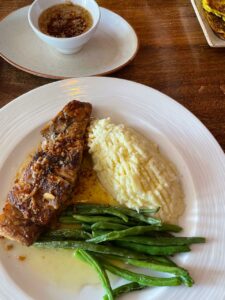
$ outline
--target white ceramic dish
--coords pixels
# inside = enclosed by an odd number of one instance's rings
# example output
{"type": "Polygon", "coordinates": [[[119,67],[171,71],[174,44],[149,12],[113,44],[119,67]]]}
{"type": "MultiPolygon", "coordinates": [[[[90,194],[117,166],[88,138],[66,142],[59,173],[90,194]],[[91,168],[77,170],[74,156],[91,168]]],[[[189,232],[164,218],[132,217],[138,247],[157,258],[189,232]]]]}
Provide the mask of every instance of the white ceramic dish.
{"type": "Polygon", "coordinates": [[[61,3],[65,3],[65,0],[35,0],[30,7],[28,13],[28,20],[31,27],[35,34],[43,41],[56,49],[60,52],[64,54],[73,54],[79,52],[82,48],[90,39],[93,35],[96,30],[99,23],[100,17],[100,12],[98,4],[93,0],[72,0],[72,3],[79,5],[83,7],[88,10],[91,15],[93,19],[93,23],[91,28],[86,32],[78,36],[69,38],[58,38],[47,35],[41,32],[39,28],[38,23],[39,18],[43,11],[52,6],[61,3]]]}
{"type": "Polygon", "coordinates": [[[16,67],[38,76],[57,79],[98,75],[111,73],[121,68],[130,62],[136,55],[138,48],[138,40],[135,32],[131,26],[120,16],[104,8],[100,8],[101,15],[101,19],[95,34],[79,53],[71,55],[64,55],[46,44],[38,38],[30,28],[27,17],[29,7],[24,7],[12,13],[0,22],[0,54],[3,58],[16,67]]]}
{"type": "Polygon", "coordinates": [[[202,1],[200,0],[191,0],[191,2],[197,17],[204,34],[209,46],[214,47],[225,47],[225,40],[220,39],[213,31],[210,26],[204,14],[204,10],[202,7],[202,1]]]}
{"type": "MultiPolygon", "coordinates": [[[[73,99],[78,99],[92,102],[94,109],[93,115],[103,117],[110,116],[116,122],[124,122],[134,127],[146,136],[155,140],[163,151],[173,160],[182,176],[186,197],[186,210],[181,223],[185,228],[184,235],[194,235],[207,237],[207,244],[192,246],[193,251],[181,256],[179,260],[181,265],[188,268],[196,283],[192,288],[182,287],[154,288],[127,295],[122,299],[137,300],[160,300],[165,299],[169,300],[180,299],[184,300],[195,299],[211,300],[216,299],[225,299],[224,281],[225,259],[223,248],[225,247],[225,225],[224,221],[225,209],[224,203],[225,195],[225,156],[219,145],[210,133],[196,117],[175,101],[153,89],[136,83],[118,79],[100,77],[72,79],[52,83],[34,90],[18,98],[0,110],[0,180],[1,186],[0,193],[1,205],[2,205],[16,169],[40,138],[39,131],[43,124],[53,117],[67,102],[73,99]]],[[[0,247],[0,300],[26,300],[30,299],[41,300],[91,300],[100,300],[103,292],[99,286],[85,286],[78,293],[71,290],[62,289],[58,286],[40,279],[28,269],[26,263],[21,263],[10,258],[9,254],[0,247]]]]}

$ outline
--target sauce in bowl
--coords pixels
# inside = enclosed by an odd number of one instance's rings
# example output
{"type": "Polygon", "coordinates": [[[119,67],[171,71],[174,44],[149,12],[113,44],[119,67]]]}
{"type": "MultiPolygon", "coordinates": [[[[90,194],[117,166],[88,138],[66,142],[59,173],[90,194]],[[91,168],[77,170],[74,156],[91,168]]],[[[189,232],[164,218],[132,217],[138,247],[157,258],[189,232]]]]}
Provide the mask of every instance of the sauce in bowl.
{"type": "Polygon", "coordinates": [[[74,5],[74,4],[70,2],[66,2],[66,3],[54,5],[43,11],[39,18],[39,27],[42,32],[47,35],[59,38],[68,38],[78,36],[89,30],[92,27],[93,21],[91,14],[84,8],[78,5],[74,5]]]}

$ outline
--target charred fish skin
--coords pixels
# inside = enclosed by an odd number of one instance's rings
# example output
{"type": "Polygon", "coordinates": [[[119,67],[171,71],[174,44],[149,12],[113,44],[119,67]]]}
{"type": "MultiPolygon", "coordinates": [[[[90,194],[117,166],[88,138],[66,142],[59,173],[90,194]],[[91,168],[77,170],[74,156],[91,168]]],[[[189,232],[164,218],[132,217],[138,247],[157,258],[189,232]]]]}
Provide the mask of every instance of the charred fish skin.
{"type": "Polygon", "coordinates": [[[35,241],[43,230],[44,228],[41,226],[35,224],[31,221],[27,219],[25,219],[20,211],[9,203],[7,202],[4,207],[3,212],[0,216],[0,234],[6,238],[16,241],[24,245],[29,246],[35,241]]]}
{"type": "MultiPolygon", "coordinates": [[[[14,228],[13,233],[6,229],[7,218],[10,220],[8,227],[12,227],[13,220],[12,213],[17,216],[17,223],[21,223],[22,227],[27,225],[31,221],[35,228],[31,226],[32,230],[40,231],[40,227],[47,226],[69,203],[70,198],[75,186],[83,156],[86,129],[89,123],[92,110],[91,104],[74,100],[69,103],[57,114],[55,118],[46,125],[41,132],[43,137],[43,140],[39,148],[19,178],[15,182],[11,190],[8,194],[6,208],[0,218],[0,234],[11,236],[12,240],[16,235],[14,228]],[[13,208],[9,209],[10,204],[13,208]]],[[[33,243],[36,240],[35,235],[31,239],[33,243]]],[[[32,244],[29,240],[28,244],[32,244]]]]}

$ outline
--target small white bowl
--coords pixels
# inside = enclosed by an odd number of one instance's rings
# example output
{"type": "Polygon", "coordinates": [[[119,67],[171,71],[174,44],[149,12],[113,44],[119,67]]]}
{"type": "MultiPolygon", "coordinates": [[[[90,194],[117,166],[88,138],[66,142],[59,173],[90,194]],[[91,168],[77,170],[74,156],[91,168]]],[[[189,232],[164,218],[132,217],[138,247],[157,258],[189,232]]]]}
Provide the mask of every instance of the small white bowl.
{"type": "Polygon", "coordinates": [[[38,20],[42,12],[48,8],[52,6],[57,4],[66,3],[66,1],[60,0],[35,0],[29,9],[28,13],[28,17],[29,23],[31,27],[37,36],[42,40],[48,44],[56,48],[60,52],[64,54],[71,54],[76,53],[81,50],[81,49],[88,41],[93,35],[97,28],[100,18],[100,10],[98,4],[93,0],[71,0],[72,3],[79,5],[83,7],[89,11],[93,19],[93,23],[91,28],[89,30],[78,36],[67,38],[59,38],[50,36],[40,31],[38,24],[38,20]]]}

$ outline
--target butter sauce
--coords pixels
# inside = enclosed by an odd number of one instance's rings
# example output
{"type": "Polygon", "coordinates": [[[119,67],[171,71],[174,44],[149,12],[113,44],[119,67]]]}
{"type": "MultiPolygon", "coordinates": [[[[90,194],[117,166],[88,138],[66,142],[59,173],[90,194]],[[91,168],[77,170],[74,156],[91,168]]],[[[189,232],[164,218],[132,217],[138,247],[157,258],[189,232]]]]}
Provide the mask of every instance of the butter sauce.
{"type": "Polygon", "coordinates": [[[79,178],[79,181],[77,185],[77,189],[75,191],[72,201],[75,205],[77,202],[88,203],[106,204],[113,205],[118,205],[118,202],[115,200],[113,198],[103,187],[100,183],[99,181],[96,173],[93,169],[92,161],[90,155],[86,153],[84,157],[79,178]]]}
{"type": "MultiPolygon", "coordinates": [[[[32,273],[35,272],[37,276],[41,278],[42,282],[49,284],[54,283],[57,287],[73,291],[74,293],[78,292],[83,286],[91,284],[91,285],[98,284],[99,282],[97,275],[93,269],[89,266],[83,262],[82,262],[73,256],[74,250],[54,249],[40,249],[33,247],[26,247],[14,242],[10,242],[10,245],[13,245],[13,249],[7,253],[11,259],[15,260],[15,264],[22,264],[24,272],[32,273]],[[20,257],[26,258],[21,262],[20,257]]],[[[5,240],[1,242],[2,246],[6,249],[7,245],[10,241],[5,240]]]]}

